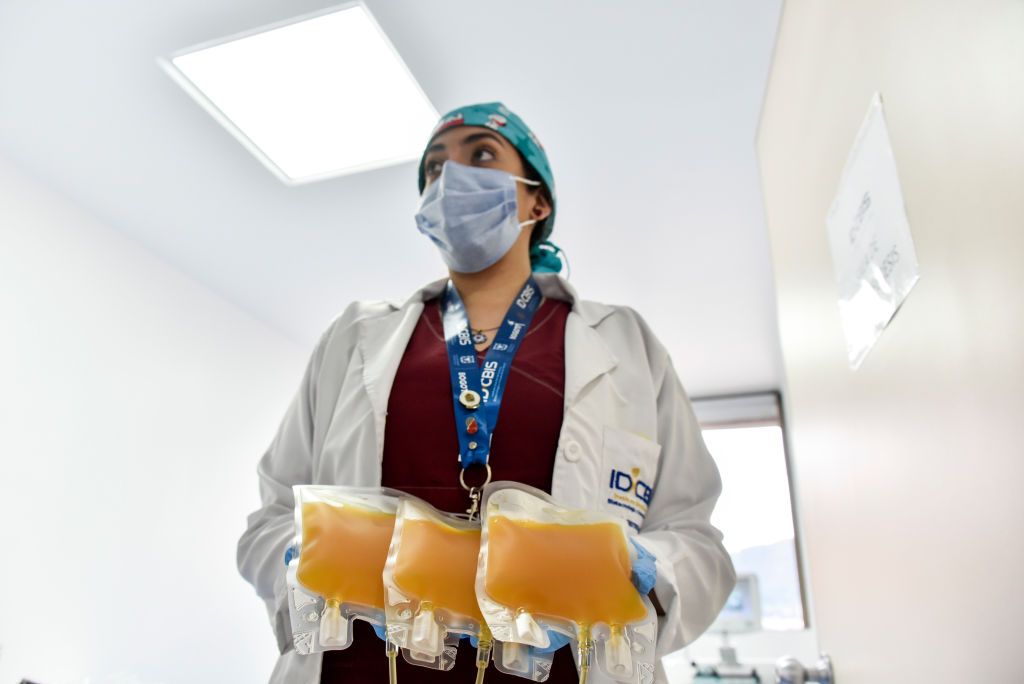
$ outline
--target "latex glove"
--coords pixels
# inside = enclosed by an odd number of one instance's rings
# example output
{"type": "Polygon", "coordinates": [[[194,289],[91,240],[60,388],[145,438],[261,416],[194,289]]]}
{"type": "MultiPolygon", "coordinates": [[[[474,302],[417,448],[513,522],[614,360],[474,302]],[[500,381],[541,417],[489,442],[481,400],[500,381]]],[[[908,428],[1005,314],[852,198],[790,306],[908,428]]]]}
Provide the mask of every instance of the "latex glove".
{"type": "Polygon", "coordinates": [[[630,540],[637,553],[637,557],[633,562],[631,574],[631,581],[639,593],[645,596],[649,594],[656,584],[656,569],[655,556],[640,544],[631,538],[630,540]]]}
{"type": "Polygon", "coordinates": [[[460,636],[460,641],[465,639],[469,639],[472,647],[477,648],[478,646],[478,638],[476,635],[462,634],[460,636]]]}
{"type": "Polygon", "coordinates": [[[545,648],[533,646],[532,648],[535,653],[551,653],[566,645],[571,641],[570,637],[560,632],[549,630],[547,631],[550,641],[549,646],[545,648]]]}
{"type": "Polygon", "coordinates": [[[383,641],[387,641],[386,632],[386,627],[384,626],[371,623],[375,633],[379,639],[383,641]]]}
{"type": "Polygon", "coordinates": [[[298,544],[293,542],[286,549],[284,557],[284,563],[286,566],[289,565],[290,561],[295,558],[299,556],[299,549],[298,544]]]}

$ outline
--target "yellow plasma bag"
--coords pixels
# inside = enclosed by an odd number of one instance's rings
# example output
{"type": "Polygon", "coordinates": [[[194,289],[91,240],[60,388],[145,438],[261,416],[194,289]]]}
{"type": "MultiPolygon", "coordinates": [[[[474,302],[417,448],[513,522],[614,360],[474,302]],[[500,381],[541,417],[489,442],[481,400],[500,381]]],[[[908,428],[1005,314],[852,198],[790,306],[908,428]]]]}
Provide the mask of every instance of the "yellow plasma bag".
{"type": "Polygon", "coordinates": [[[393,531],[398,501],[397,492],[381,488],[364,488],[299,485],[294,487],[296,504],[295,513],[298,554],[288,561],[289,604],[294,641],[298,654],[347,648],[352,642],[351,623],[353,619],[363,619],[381,628],[385,625],[383,585],[381,579],[393,531]]]}
{"type": "Polygon", "coordinates": [[[564,509],[542,491],[516,483],[494,483],[485,487],[481,554],[475,586],[483,614],[496,639],[503,643],[504,653],[494,656],[498,669],[532,670],[531,651],[517,651],[508,644],[545,648],[550,645],[550,631],[564,634],[577,642],[577,662],[581,682],[585,682],[595,656],[602,670],[615,681],[639,683],[653,681],[657,618],[650,600],[636,590],[630,578],[634,555],[625,521],[603,512],[564,509]]]}
{"type": "Polygon", "coordinates": [[[470,637],[477,639],[478,684],[483,681],[484,672],[490,660],[492,639],[480,611],[474,588],[480,544],[480,523],[439,511],[423,501],[404,496],[399,503],[394,531],[383,576],[385,589],[388,638],[402,649],[403,656],[409,663],[447,671],[454,665],[458,642],[461,638],[470,637]]]}

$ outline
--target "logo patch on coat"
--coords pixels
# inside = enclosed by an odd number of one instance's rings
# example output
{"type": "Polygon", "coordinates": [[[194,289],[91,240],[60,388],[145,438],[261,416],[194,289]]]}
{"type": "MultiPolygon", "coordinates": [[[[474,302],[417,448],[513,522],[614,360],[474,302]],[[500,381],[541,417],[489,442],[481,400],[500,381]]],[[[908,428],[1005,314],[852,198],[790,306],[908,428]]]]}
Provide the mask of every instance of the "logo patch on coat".
{"type": "MultiPolygon", "coordinates": [[[[642,479],[640,468],[634,467],[629,472],[612,468],[609,474],[607,503],[616,506],[624,508],[638,517],[640,522],[645,518],[653,493],[653,487],[642,479]]],[[[639,531],[640,523],[634,520],[632,515],[625,519],[630,526],[639,531]]]]}

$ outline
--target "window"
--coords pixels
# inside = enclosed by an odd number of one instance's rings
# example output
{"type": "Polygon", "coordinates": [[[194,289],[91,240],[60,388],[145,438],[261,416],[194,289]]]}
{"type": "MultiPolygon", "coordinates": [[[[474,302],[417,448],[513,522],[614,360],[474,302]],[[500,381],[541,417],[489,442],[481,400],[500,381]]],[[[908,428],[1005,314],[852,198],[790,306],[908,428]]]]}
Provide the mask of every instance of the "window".
{"type": "MultiPolygon", "coordinates": [[[[708,448],[719,468],[723,483],[723,491],[711,521],[724,533],[724,542],[732,558],[738,574],[756,576],[757,593],[760,597],[760,629],[765,630],[799,630],[805,628],[806,622],[790,489],[790,483],[779,396],[773,393],[692,400],[708,448]]],[[[724,620],[711,631],[729,631],[724,620]]]]}

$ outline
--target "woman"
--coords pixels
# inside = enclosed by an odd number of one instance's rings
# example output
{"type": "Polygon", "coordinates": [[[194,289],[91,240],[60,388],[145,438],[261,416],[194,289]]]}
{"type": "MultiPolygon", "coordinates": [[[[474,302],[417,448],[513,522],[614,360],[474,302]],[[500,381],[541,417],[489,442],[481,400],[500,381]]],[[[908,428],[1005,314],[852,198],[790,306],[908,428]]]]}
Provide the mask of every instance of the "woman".
{"type": "MultiPolygon", "coordinates": [[[[708,522],[721,488],[718,471],[706,450],[689,403],[664,348],[633,309],[579,300],[568,283],[556,275],[562,265],[550,241],[556,206],[553,178],[544,149],[522,120],[498,102],[462,107],[444,116],[432,134],[420,163],[418,228],[436,244],[450,273],[401,303],[355,302],[333,321],[317,343],[298,392],[258,469],[263,506],[251,515],[238,545],[238,569],[266,602],[281,653],[271,681],[292,684],[383,681],[388,670],[382,647],[367,624],[357,623],[355,642],[348,650],[298,656],[291,647],[282,558],[293,534],[293,484],[386,485],[414,494],[448,512],[472,509],[477,488],[487,478],[520,481],[550,492],[567,507],[600,509],[624,518],[651,560],[652,599],[663,608],[656,651],[659,657],[692,641],[712,622],[734,584],[735,575],[719,532],[708,522]],[[446,337],[475,347],[476,354],[450,354],[446,337]],[[467,324],[469,335],[455,335],[467,324]]],[[[404,666],[399,681],[473,682],[473,656],[466,645],[451,673],[404,666]]],[[[576,674],[569,648],[558,649],[549,682],[576,682],[576,674]]],[[[505,681],[492,667],[487,682],[505,681]]],[[[659,665],[656,681],[666,681],[659,665]]]]}

